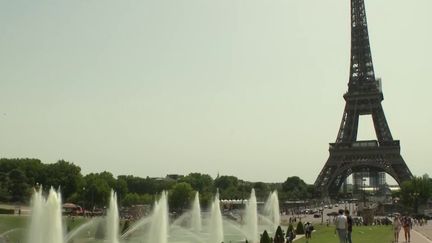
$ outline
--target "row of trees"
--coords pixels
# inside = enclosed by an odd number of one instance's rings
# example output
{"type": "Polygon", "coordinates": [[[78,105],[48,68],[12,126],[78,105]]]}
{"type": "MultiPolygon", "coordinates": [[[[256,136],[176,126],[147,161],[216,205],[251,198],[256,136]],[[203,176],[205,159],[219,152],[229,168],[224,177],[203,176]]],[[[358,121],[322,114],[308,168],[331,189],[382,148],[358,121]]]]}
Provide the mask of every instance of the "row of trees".
{"type": "MultiPolygon", "coordinates": [[[[47,191],[49,186],[60,188],[64,202],[75,202],[87,208],[102,207],[107,205],[111,189],[116,190],[120,205],[149,204],[153,203],[162,190],[169,191],[169,199],[170,209],[181,210],[188,207],[196,192],[200,192],[200,200],[204,207],[209,205],[218,188],[221,199],[248,199],[251,189],[255,189],[258,200],[264,201],[271,191],[277,190],[281,201],[289,200],[308,199],[313,198],[314,186],[307,184],[297,176],[289,177],[282,183],[247,182],[234,176],[217,176],[214,180],[209,174],[192,173],[188,175],[169,178],[144,178],[131,175],[122,175],[115,177],[109,172],[93,173],[82,175],[80,167],[72,163],[63,160],[50,164],[45,164],[37,159],[0,159],[0,202],[18,202],[25,203],[30,200],[33,188],[43,185],[47,191]]],[[[432,198],[432,181],[428,176],[416,177],[403,183],[400,191],[394,196],[400,198],[403,205],[417,212],[420,205],[425,205],[428,199],[432,198]]]]}
{"type": "Polygon", "coordinates": [[[152,204],[162,190],[169,191],[169,199],[170,209],[181,210],[188,207],[196,192],[200,192],[200,200],[203,206],[208,206],[218,188],[221,199],[247,199],[253,187],[259,200],[265,200],[270,191],[278,190],[280,200],[312,198],[313,186],[307,184],[298,177],[290,177],[283,183],[248,182],[233,176],[218,176],[214,180],[209,174],[193,173],[175,178],[144,178],[131,175],[122,175],[115,177],[109,172],[93,173],[82,175],[80,167],[70,162],[62,160],[52,164],[45,164],[37,159],[0,159],[0,202],[19,202],[24,203],[29,201],[34,188],[43,185],[45,191],[49,187],[60,188],[64,202],[75,202],[87,208],[106,206],[111,189],[115,190],[120,203],[125,206],[137,204],[152,204]]]}

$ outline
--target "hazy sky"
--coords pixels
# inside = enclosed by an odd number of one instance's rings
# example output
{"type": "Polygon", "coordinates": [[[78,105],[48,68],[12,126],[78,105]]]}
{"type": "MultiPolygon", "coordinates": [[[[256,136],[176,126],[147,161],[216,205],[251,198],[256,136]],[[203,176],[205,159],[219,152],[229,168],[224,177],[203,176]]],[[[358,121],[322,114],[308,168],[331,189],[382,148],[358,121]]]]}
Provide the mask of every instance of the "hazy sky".
{"type": "MultiPolygon", "coordinates": [[[[0,157],[35,157],[48,164],[63,158],[80,166],[84,174],[107,170],[115,175],[132,174],[139,176],[164,176],[169,173],[186,174],[194,172],[235,176],[248,181],[282,182],[289,176],[297,175],[312,184],[328,158],[328,143],[335,141],[345,104],[342,95],[347,89],[350,53],[350,1],[334,0],[88,0],[0,0],[0,157]]],[[[394,138],[401,140],[401,153],[414,175],[432,172],[431,146],[432,124],[431,94],[432,84],[432,27],[432,0],[367,0],[366,4],[374,66],[377,77],[382,77],[384,97],[383,107],[394,138]]],[[[360,119],[360,139],[375,139],[370,116],[360,119]]]]}

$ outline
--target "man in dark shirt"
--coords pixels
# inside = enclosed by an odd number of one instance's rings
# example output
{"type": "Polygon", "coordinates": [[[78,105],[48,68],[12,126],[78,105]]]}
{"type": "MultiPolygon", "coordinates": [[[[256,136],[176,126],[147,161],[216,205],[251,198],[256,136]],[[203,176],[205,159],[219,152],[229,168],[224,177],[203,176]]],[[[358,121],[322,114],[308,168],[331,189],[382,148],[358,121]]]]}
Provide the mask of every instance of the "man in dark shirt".
{"type": "Polygon", "coordinates": [[[352,237],[351,239],[352,230],[353,220],[351,216],[350,215],[349,209],[348,211],[346,208],[345,213],[346,218],[347,216],[347,226],[348,224],[347,231],[347,241],[345,242],[349,243],[352,243],[352,237]]]}

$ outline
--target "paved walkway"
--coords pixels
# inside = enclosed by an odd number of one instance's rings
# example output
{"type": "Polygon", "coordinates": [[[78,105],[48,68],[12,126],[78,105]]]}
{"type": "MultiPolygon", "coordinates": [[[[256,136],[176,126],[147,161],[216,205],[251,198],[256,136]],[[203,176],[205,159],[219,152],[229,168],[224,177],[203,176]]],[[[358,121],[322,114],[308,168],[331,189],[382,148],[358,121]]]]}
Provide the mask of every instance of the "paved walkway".
{"type": "MultiPolygon", "coordinates": [[[[411,243],[432,243],[432,226],[431,224],[427,224],[429,225],[414,227],[411,231],[411,243]]],[[[404,231],[402,228],[399,235],[399,243],[404,242],[406,242],[404,236],[404,231]]]]}

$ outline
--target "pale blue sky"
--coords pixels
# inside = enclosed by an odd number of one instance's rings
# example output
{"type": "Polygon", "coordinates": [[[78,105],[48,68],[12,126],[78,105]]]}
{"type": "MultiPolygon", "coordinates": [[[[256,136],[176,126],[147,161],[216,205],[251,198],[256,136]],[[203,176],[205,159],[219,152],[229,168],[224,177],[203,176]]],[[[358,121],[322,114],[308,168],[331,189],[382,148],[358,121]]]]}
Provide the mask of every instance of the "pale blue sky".
{"type": "MultiPolygon", "coordinates": [[[[107,170],[116,174],[133,174],[139,176],[164,176],[169,173],[187,174],[191,172],[231,175],[250,181],[280,182],[296,174],[312,184],[328,158],[328,143],[335,141],[345,103],[342,97],[348,83],[350,44],[350,8],[348,0],[270,0],[58,0],[0,0],[0,157],[34,157],[50,163],[62,159],[74,162],[86,173],[107,170]]],[[[367,0],[366,4],[374,65],[377,77],[382,77],[385,100],[383,105],[393,137],[401,140],[402,154],[413,173],[419,175],[432,172],[429,138],[432,134],[432,112],[430,99],[432,86],[432,27],[432,0],[401,1],[367,0]]],[[[372,122],[367,119],[361,119],[360,138],[372,139],[372,122]]]]}

